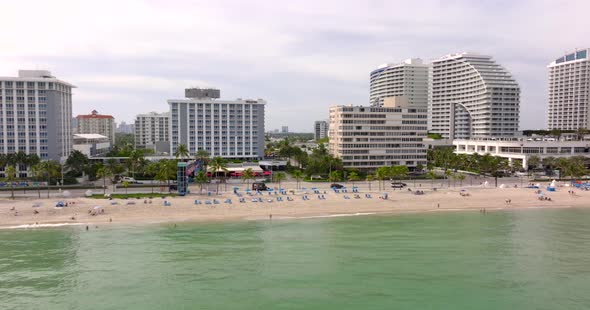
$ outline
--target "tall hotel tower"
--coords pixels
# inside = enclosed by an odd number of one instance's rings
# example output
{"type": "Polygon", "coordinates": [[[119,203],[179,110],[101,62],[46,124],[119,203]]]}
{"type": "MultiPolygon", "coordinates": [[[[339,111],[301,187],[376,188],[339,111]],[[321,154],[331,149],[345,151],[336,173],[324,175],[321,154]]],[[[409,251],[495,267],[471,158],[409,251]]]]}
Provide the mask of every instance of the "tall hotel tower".
{"type": "Polygon", "coordinates": [[[428,101],[428,82],[429,66],[423,63],[421,59],[417,58],[409,59],[397,64],[385,64],[370,72],[370,104],[374,106],[382,106],[385,98],[404,96],[410,105],[415,105],[426,106],[428,101]]]}
{"type": "Polygon", "coordinates": [[[489,137],[506,137],[518,135],[519,117],[520,87],[508,71],[497,63],[489,56],[467,53],[461,53],[445,56],[432,61],[431,87],[429,102],[429,132],[438,133],[446,138],[455,139],[465,139],[489,137]]]}
{"type": "Polygon", "coordinates": [[[49,71],[39,70],[19,70],[18,77],[0,77],[0,153],[5,154],[20,152],[28,154],[36,154],[42,159],[62,160],[69,156],[72,149],[72,90],[75,86],[54,77],[49,71]]]}
{"type": "Polygon", "coordinates": [[[193,157],[199,150],[206,150],[212,158],[217,157],[252,160],[264,158],[264,142],[265,101],[261,99],[253,100],[249,99],[223,100],[217,100],[220,96],[220,91],[216,89],[207,89],[192,88],[184,90],[186,99],[174,99],[168,100],[170,111],[170,148],[171,154],[175,153],[178,145],[185,144],[193,157]]]}
{"type": "Polygon", "coordinates": [[[548,129],[575,130],[579,128],[590,128],[590,58],[589,60],[590,49],[584,49],[575,51],[559,58],[548,65],[549,73],[548,129]]]}

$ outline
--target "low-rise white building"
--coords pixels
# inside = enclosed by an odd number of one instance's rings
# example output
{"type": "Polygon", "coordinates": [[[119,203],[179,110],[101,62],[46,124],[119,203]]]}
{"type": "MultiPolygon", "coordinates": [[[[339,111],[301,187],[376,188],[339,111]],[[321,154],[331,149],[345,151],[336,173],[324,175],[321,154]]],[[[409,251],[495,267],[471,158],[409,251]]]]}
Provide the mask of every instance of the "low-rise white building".
{"type": "Polygon", "coordinates": [[[89,157],[99,156],[103,156],[107,154],[110,150],[111,144],[108,137],[103,135],[97,134],[73,134],[73,149],[79,151],[89,157]]]}
{"type": "Polygon", "coordinates": [[[453,145],[457,154],[470,154],[477,153],[481,155],[489,154],[495,156],[506,158],[511,162],[515,159],[522,160],[522,167],[527,170],[528,164],[528,159],[532,156],[537,156],[542,159],[548,157],[554,157],[558,158],[562,157],[583,156],[590,157],[590,141],[566,141],[551,139],[534,139],[526,137],[518,138],[475,139],[467,140],[454,140],[453,145]]]}

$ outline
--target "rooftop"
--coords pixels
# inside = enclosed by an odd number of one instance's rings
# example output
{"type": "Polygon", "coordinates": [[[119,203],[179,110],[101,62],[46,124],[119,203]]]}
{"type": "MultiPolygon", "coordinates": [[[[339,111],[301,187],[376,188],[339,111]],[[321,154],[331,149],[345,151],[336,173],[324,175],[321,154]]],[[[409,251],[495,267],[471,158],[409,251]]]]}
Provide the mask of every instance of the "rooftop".
{"type": "Polygon", "coordinates": [[[80,118],[87,119],[85,118],[108,119],[113,119],[115,118],[111,115],[105,115],[97,114],[99,113],[95,110],[94,110],[90,113],[92,114],[84,115],[80,115],[76,116],[76,118],[80,118]]]}

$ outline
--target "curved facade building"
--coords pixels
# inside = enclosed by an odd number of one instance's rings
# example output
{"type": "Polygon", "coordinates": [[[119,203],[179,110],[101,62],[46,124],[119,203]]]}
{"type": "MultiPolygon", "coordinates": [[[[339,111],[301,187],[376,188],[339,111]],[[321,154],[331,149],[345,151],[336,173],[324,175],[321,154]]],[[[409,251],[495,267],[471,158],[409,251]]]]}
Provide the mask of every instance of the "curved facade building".
{"type": "Polygon", "coordinates": [[[432,61],[431,90],[429,101],[429,132],[438,133],[446,138],[455,139],[465,139],[491,137],[503,137],[518,135],[519,117],[520,87],[508,71],[497,63],[489,56],[466,53],[445,56],[432,61]]]}
{"type": "Polygon", "coordinates": [[[548,125],[548,129],[573,130],[581,128],[590,128],[590,53],[590,49],[585,49],[576,51],[567,54],[554,61],[548,66],[549,72],[548,125]]]}
{"type": "Polygon", "coordinates": [[[407,98],[410,105],[415,105],[426,106],[428,102],[428,82],[429,66],[424,64],[421,59],[416,58],[414,59],[408,59],[401,63],[397,64],[385,64],[370,73],[370,104],[374,106],[382,106],[385,98],[403,96],[407,98]]]}

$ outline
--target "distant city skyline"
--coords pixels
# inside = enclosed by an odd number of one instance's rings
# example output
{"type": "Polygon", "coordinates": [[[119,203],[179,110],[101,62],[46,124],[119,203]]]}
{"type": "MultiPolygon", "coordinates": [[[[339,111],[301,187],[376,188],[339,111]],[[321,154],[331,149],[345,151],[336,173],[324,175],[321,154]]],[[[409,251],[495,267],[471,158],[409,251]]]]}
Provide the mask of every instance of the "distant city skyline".
{"type": "Polygon", "coordinates": [[[263,98],[267,103],[267,128],[280,128],[285,124],[292,132],[310,132],[315,119],[327,118],[330,105],[369,105],[369,73],[383,63],[396,63],[408,58],[418,57],[428,61],[446,54],[472,52],[491,56],[513,74],[521,89],[521,129],[545,128],[547,124],[547,66],[559,54],[590,47],[586,34],[590,22],[586,17],[590,4],[586,1],[559,2],[555,1],[427,1],[418,3],[389,1],[301,1],[270,6],[267,1],[238,2],[234,1],[181,1],[172,6],[161,0],[124,2],[109,0],[93,3],[59,0],[48,2],[23,0],[4,3],[0,15],[0,25],[12,30],[4,34],[5,44],[0,52],[0,76],[12,76],[19,69],[51,70],[56,76],[75,84],[73,114],[77,115],[95,109],[114,116],[117,122],[133,123],[136,114],[152,111],[164,112],[168,111],[167,98],[182,98],[182,89],[194,86],[226,88],[224,98],[263,98]],[[53,33],[68,33],[68,36],[39,35],[39,30],[49,26],[53,33]],[[109,23],[105,24],[98,16],[109,16],[109,23]],[[189,34],[198,36],[198,40],[186,40],[189,34]],[[567,31],[561,26],[567,21],[567,31]]]}

